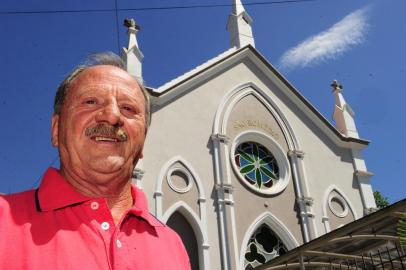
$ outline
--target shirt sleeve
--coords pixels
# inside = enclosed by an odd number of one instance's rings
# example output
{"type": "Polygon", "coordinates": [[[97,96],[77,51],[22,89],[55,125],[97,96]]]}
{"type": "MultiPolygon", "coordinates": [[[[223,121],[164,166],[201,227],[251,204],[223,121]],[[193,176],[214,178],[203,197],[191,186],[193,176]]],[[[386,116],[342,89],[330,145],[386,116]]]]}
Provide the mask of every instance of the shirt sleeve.
{"type": "Polygon", "coordinates": [[[180,266],[179,270],[191,270],[191,268],[188,254],[181,239],[177,233],[175,233],[176,241],[177,248],[178,252],[180,266]]]}

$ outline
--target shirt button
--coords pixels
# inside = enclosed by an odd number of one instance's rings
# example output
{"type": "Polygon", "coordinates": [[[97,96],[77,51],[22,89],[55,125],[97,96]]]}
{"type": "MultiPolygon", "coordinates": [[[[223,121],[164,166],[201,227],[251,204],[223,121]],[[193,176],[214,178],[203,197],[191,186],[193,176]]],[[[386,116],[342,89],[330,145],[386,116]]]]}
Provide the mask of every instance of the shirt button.
{"type": "Polygon", "coordinates": [[[96,210],[99,208],[99,203],[94,201],[95,202],[92,202],[90,206],[91,206],[91,209],[96,210]]]}
{"type": "Polygon", "coordinates": [[[122,247],[122,244],[120,240],[118,239],[117,238],[116,243],[117,247],[120,248],[122,247]]]}
{"type": "Polygon", "coordinates": [[[102,222],[101,224],[101,228],[104,230],[108,230],[110,226],[108,222],[102,222]]]}

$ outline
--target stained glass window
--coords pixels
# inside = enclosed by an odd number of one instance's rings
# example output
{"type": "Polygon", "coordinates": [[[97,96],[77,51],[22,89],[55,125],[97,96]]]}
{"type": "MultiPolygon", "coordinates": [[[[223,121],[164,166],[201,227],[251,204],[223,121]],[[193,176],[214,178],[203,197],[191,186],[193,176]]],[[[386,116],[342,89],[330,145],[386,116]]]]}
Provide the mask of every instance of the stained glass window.
{"type": "Polygon", "coordinates": [[[251,237],[248,243],[245,255],[245,261],[244,266],[245,270],[250,270],[271,260],[277,257],[286,253],[287,249],[282,242],[267,225],[263,225],[257,229],[251,237]]]}
{"type": "Polygon", "coordinates": [[[269,189],[276,184],[279,178],[279,171],[277,163],[273,155],[267,148],[260,144],[255,142],[244,142],[238,146],[235,152],[234,159],[235,157],[235,162],[241,174],[250,185],[254,186],[259,189],[269,189]]]}

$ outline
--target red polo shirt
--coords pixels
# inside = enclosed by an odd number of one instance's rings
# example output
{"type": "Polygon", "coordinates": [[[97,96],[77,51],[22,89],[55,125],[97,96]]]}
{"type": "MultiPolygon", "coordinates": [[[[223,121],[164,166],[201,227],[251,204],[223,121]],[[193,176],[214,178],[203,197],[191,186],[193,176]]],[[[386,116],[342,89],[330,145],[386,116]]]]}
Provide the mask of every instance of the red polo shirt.
{"type": "Polygon", "coordinates": [[[179,270],[190,269],[188,257],[180,238],[175,232],[160,222],[148,212],[146,197],[138,188],[132,186],[132,194],[134,201],[134,206],[125,213],[119,224],[115,225],[105,198],[90,198],[77,193],[63,178],[56,169],[51,168],[46,171],[39,189],[0,197],[0,269],[39,269],[43,270],[52,269],[138,269],[147,270],[158,269],[179,270]]]}

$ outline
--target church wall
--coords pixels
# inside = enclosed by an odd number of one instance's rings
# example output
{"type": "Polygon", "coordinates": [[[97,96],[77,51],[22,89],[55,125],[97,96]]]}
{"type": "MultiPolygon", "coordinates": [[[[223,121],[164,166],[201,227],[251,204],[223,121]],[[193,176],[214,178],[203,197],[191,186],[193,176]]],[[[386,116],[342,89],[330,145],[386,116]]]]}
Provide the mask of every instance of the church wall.
{"type": "MultiPolygon", "coordinates": [[[[277,217],[286,225],[297,240],[302,243],[302,235],[295,204],[295,193],[293,183],[292,176],[289,177],[289,183],[285,190],[277,194],[269,195],[264,195],[247,188],[246,183],[237,176],[238,172],[232,169],[232,181],[234,188],[235,213],[238,226],[236,227],[240,247],[244,236],[253,220],[265,212],[270,212],[277,217]]],[[[284,151],[286,156],[289,149],[284,135],[279,125],[273,116],[258,99],[251,94],[237,103],[231,112],[228,120],[227,131],[226,135],[230,137],[230,142],[233,142],[236,136],[245,131],[250,130],[254,130],[265,133],[273,138],[284,151]]]]}
{"type": "Polygon", "coordinates": [[[187,202],[190,207],[194,212],[196,215],[200,215],[199,205],[198,202],[199,194],[196,183],[195,183],[192,178],[193,183],[189,191],[188,191],[184,193],[180,193],[173,190],[169,185],[165,179],[162,184],[162,190],[163,196],[162,205],[163,203],[162,212],[165,213],[168,209],[169,207],[173,205],[180,200],[187,202]]]}
{"type": "MultiPolygon", "coordinates": [[[[221,264],[220,253],[220,242],[219,224],[217,212],[213,156],[213,148],[211,138],[215,115],[222,99],[228,92],[245,83],[252,82],[268,94],[269,98],[274,102],[283,113],[292,128],[299,145],[299,149],[305,152],[303,161],[306,179],[310,196],[315,200],[312,208],[319,233],[323,233],[322,215],[323,197],[326,189],[333,183],[349,198],[355,209],[363,209],[356,183],[353,179],[353,168],[351,155],[349,150],[338,147],[296,107],[282,91],[290,91],[286,89],[280,89],[251,62],[247,60],[242,63],[230,67],[218,76],[214,75],[186,92],[175,100],[159,108],[155,108],[144,151],[145,157],[143,164],[145,172],[142,182],[142,186],[149,198],[150,209],[154,213],[156,207],[153,195],[156,189],[157,180],[165,163],[175,156],[179,155],[193,166],[202,183],[206,199],[207,231],[211,266],[214,270],[221,264]]],[[[235,201],[236,233],[238,249],[241,248],[243,238],[250,223],[261,213],[269,211],[288,227],[298,243],[302,243],[301,230],[295,207],[295,197],[292,176],[286,189],[278,195],[268,196],[259,196],[246,188],[236,176],[234,171],[230,168],[230,176],[235,189],[233,195],[235,201]],[[251,205],[256,205],[256,210],[252,211],[251,205]]],[[[230,118],[231,123],[235,122],[239,117],[246,118],[258,117],[260,121],[264,121],[264,113],[255,115],[247,114],[242,111],[230,118]]],[[[169,191],[167,186],[162,189],[164,204],[172,204],[178,197],[164,198],[169,191]]],[[[277,123],[271,116],[266,120],[272,130],[281,133],[277,123]]],[[[240,132],[231,125],[226,134],[231,140],[240,132]]],[[[284,134],[279,141],[282,149],[287,152],[288,146],[284,134]]],[[[196,206],[195,198],[185,196],[184,199],[187,204],[196,206]]],[[[244,105],[254,111],[257,104],[251,100],[244,105]]],[[[358,210],[358,218],[363,211],[358,210]]],[[[260,131],[267,133],[264,129],[260,131]]]]}
{"type": "MultiPolygon", "coordinates": [[[[362,217],[362,212],[363,208],[357,182],[354,176],[354,171],[350,149],[347,149],[336,146],[325,134],[322,130],[318,127],[294,104],[289,99],[282,91],[291,91],[287,89],[281,89],[265,76],[261,75],[261,82],[257,82],[259,87],[266,87],[271,90],[273,98],[278,104],[287,118],[295,133],[300,148],[304,153],[303,163],[304,163],[309,195],[315,200],[312,208],[317,226],[318,236],[324,232],[322,221],[322,207],[323,203],[322,199],[325,191],[331,184],[337,185],[345,194],[353,204],[357,212],[357,217],[362,217]]],[[[258,74],[264,74],[251,64],[251,69],[258,74]]],[[[333,105],[333,100],[327,101],[333,105]]]]}
{"type": "MultiPolygon", "coordinates": [[[[218,221],[215,188],[215,181],[213,167],[212,144],[211,139],[214,116],[221,98],[228,89],[220,86],[224,83],[220,82],[217,77],[212,80],[200,86],[187,94],[157,111],[153,115],[152,123],[145,146],[145,154],[144,167],[145,173],[143,186],[149,195],[154,194],[155,182],[164,163],[174,156],[179,155],[190,163],[195,169],[202,183],[207,200],[206,207],[208,240],[211,266],[216,269],[221,265],[218,221]]],[[[155,203],[151,195],[149,201],[151,209],[155,209],[155,203]]],[[[186,202],[191,205],[194,202],[186,202]]]]}
{"type": "Polygon", "coordinates": [[[329,220],[329,225],[331,230],[337,229],[342,226],[355,220],[354,213],[353,215],[353,210],[343,197],[336,190],[332,190],[329,195],[327,199],[325,207],[327,216],[329,220]]]}

